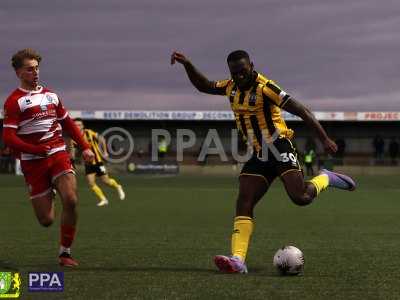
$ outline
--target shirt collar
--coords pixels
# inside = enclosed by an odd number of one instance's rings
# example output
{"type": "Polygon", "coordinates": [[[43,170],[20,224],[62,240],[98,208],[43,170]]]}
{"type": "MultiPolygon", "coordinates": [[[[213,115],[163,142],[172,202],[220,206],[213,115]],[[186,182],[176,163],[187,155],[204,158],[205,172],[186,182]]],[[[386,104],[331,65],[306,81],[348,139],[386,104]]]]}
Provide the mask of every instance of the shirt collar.
{"type": "Polygon", "coordinates": [[[27,90],[20,87],[18,87],[18,89],[26,93],[33,94],[39,93],[42,92],[43,88],[43,86],[39,86],[38,85],[37,90],[27,90]]]}

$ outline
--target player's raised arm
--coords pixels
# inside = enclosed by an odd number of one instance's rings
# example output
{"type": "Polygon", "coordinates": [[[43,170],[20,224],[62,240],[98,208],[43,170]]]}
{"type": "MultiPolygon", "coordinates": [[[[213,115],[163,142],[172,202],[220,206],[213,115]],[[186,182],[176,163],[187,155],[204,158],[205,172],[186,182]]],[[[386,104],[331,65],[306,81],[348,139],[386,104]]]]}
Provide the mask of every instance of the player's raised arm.
{"type": "Polygon", "coordinates": [[[171,66],[177,62],[183,65],[188,76],[192,84],[201,92],[214,95],[224,95],[224,93],[221,93],[221,89],[217,88],[215,82],[210,80],[198,70],[195,67],[185,55],[176,51],[174,51],[171,56],[171,66]]]}
{"type": "Polygon", "coordinates": [[[294,115],[298,116],[307,123],[306,124],[316,132],[326,151],[332,154],[337,151],[337,146],[334,141],[329,138],[326,132],[310,110],[305,106],[299,102],[294,99],[290,97],[286,102],[283,107],[283,109],[294,115]]]}

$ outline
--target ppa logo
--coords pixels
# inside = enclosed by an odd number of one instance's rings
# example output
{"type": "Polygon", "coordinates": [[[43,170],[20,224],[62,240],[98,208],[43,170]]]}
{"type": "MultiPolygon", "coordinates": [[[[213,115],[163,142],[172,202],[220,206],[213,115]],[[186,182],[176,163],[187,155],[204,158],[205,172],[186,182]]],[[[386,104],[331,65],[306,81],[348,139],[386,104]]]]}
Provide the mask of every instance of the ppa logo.
{"type": "Polygon", "coordinates": [[[64,272],[29,272],[29,281],[28,290],[31,292],[64,292],[64,272]]]}

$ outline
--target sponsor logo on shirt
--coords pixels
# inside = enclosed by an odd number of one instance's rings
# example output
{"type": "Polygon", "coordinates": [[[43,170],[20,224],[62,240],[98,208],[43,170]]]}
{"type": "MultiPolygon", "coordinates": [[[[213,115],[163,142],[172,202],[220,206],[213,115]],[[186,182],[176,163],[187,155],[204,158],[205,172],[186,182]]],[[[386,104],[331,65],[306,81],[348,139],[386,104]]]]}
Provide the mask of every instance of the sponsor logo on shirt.
{"type": "Polygon", "coordinates": [[[41,118],[51,116],[56,116],[56,112],[55,109],[53,109],[47,110],[47,106],[45,110],[42,109],[42,112],[37,113],[33,114],[33,116],[32,117],[36,119],[39,118],[41,118]]]}

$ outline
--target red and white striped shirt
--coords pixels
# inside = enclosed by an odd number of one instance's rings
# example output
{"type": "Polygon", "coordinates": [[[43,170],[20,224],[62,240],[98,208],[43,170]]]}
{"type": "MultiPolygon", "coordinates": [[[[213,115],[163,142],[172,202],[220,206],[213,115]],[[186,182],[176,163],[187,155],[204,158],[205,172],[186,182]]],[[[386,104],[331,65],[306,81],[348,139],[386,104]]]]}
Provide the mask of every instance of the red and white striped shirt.
{"type": "MultiPolygon", "coordinates": [[[[67,117],[68,113],[57,94],[48,89],[40,86],[37,91],[30,91],[19,88],[13,91],[4,104],[4,116],[3,127],[16,128],[18,137],[27,143],[37,145],[41,144],[50,146],[51,150],[47,154],[48,156],[66,149],[65,143],[62,137],[62,128],[59,122],[67,117]]],[[[43,157],[28,153],[20,153],[21,160],[28,160],[41,158],[43,157]]]]}

